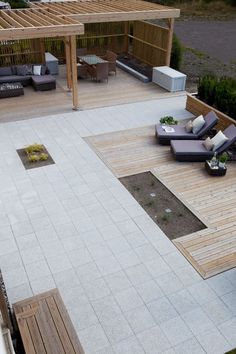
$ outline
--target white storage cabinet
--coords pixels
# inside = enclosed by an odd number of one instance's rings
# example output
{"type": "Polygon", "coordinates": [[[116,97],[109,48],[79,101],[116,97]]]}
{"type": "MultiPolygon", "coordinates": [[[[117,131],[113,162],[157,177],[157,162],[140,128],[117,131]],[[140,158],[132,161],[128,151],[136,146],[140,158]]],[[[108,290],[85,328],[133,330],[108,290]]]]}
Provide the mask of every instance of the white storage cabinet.
{"type": "Polygon", "coordinates": [[[185,91],[186,75],[171,68],[167,66],[162,66],[160,67],[155,67],[153,68],[153,72],[152,81],[162,87],[171,92],[180,91],[185,91]]]}
{"type": "Polygon", "coordinates": [[[50,72],[50,74],[55,75],[59,74],[58,73],[58,59],[50,53],[49,52],[45,52],[45,59],[46,65],[48,68],[50,72]]]}

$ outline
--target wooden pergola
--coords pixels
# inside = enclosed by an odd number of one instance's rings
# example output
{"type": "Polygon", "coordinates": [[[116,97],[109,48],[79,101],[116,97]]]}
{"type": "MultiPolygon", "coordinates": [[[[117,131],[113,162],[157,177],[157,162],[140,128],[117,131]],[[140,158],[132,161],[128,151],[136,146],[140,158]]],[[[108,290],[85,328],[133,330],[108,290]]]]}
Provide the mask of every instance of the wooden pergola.
{"type": "Polygon", "coordinates": [[[32,4],[30,8],[15,10],[0,10],[0,41],[43,38],[64,37],[66,53],[67,75],[67,80],[68,88],[72,89],[73,97],[73,105],[74,109],[78,109],[77,65],[76,67],[76,35],[84,34],[84,24],[89,23],[114,22],[124,22],[154,19],[168,19],[168,27],[167,66],[170,61],[172,42],[174,19],[180,15],[180,10],[139,0],[131,0],[127,1],[121,0],[78,0],[76,1],[56,2],[32,4]]]}

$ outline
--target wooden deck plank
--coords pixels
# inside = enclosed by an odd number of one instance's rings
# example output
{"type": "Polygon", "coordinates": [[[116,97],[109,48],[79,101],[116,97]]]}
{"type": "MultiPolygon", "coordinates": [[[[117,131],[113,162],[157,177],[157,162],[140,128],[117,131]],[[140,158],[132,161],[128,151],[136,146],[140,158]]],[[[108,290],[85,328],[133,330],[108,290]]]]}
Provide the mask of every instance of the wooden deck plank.
{"type": "Polygon", "coordinates": [[[206,224],[208,228],[197,232],[174,240],[173,242],[176,246],[203,277],[206,278],[236,266],[236,211],[235,207],[236,203],[236,164],[233,162],[228,164],[228,170],[225,177],[214,178],[206,173],[203,163],[182,163],[176,162],[170,152],[169,147],[158,145],[155,136],[155,131],[153,126],[149,126],[108,134],[104,134],[86,138],[86,140],[117,177],[122,177],[148,171],[152,171],[169,190],[174,194],[194,213],[202,220],[206,220],[206,224]]]}

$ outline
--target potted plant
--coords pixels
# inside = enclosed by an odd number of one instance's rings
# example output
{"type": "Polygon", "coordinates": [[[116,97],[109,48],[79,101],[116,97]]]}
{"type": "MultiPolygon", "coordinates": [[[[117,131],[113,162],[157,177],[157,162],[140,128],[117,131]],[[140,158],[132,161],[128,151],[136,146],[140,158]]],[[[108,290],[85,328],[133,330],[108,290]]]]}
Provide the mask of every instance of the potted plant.
{"type": "Polygon", "coordinates": [[[218,161],[219,168],[225,168],[225,165],[228,159],[228,154],[225,152],[221,154],[218,158],[218,160],[219,162],[218,161]]]}
{"type": "Polygon", "coordinates": [[[174,125],[178,124],[178,121],[176,120],[171,116],[165,116],[160,118],[160,123],[163,125],[174,125]]]}

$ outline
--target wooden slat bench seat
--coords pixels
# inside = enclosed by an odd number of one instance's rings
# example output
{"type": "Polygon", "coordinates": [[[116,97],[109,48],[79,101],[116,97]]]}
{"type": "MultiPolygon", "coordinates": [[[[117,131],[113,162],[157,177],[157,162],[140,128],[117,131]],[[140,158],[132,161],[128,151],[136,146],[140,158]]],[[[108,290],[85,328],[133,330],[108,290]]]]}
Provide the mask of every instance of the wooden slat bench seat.
{"type": "Polygon", "coordinates": [[[64,304],[60,295],[57,289],[53,289],[49,291],[16,303],[13,306],[13,307],[26,354],[84,354],[84,351],[80,343],[64,304]]]}

